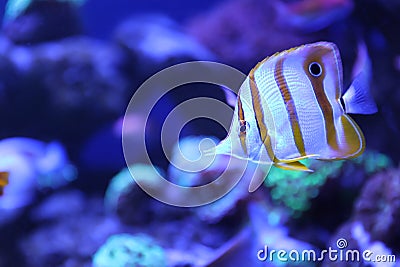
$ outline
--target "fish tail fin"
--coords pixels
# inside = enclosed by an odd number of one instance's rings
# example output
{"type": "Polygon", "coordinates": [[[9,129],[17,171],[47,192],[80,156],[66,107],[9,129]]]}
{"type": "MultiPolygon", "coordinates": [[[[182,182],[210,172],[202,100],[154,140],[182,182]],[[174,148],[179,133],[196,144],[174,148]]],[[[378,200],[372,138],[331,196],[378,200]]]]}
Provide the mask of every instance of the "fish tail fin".
{"type": "Polygon", "coordinates": [[[213,156],[216,154],[216,147],[213,147],[202,151],[203,155],[204,156],[208,157],[213,156]]]}
{"type": "Polygon", "coordinates": [[[362,77],[357,77],[353,82],[350,87],[343,96],[343,100],[345,107],[346,113],[357,114],[373,114],[377,112],[377,107],[368,89],[364,86],[365,82],[362,81],[362,77]]]}
{"type": "Polygon", "coordinates": [[[256,163],[253,158],[249,160],[256,164],[256,168],[254,172],[254,174],[249,184],[248,191],[251,193],[258,189],[263,183],[273,163],[269,158],[268,153],[265,149],[261,149],[257,157],[258,161],[256,163]]]}
{"type": "Polygon", "coordinates": [[[255,176],[250,182],[248,189],[248,192],[252,193],[258,189],[263,183],[266,177],[267,176],[261,177],[257,177],[255,176]]]}
{"type": "Polygon", "coordinates": [[[371,63],[366,46],[362,41],[358,47],[358,54],[356,62],[353,68],[353,81],[349,88],[345,93],[342,98],[345,106],[346,113],[359,114],[372,114],[377,112],[377,107],[370,92],[370,88],[372,72],[372,68],[371,63]]]}
{"type": "Polygon", "coordinates": [[[202,151],[204,156],[209,156],[220,155],[224,154],[225,155],[231,155],[232,153],[232,149],[231,142],[229,138],[225,138],[227,139],[222,140],[219,144],[208,149],[202,151]]]}
{"type": "Polygon", "coordinates": [[[314,171],[310,169],[306,166],[300,162],[298,161],[294,161],[296,162],[278,162],[274,163],[274,167],[275,166],[282,169],[286,170],[303,171],[309,172],[313,172],[314,171]]]}

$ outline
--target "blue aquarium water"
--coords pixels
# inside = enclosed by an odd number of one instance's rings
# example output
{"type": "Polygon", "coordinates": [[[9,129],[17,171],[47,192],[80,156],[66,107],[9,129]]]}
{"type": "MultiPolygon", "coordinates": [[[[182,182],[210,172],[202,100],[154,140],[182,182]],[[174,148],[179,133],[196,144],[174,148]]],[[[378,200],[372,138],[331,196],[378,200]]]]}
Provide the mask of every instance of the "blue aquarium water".
{"type": "Polygon", "coordinates": [[[395,0],[214,0],[203,1],[59,0],[2,0],[0,4],[0,179],[0,267],[86,267],[126,267],[357,266],[400,266],[400,145],[399,94],[400,74],[399,3],[395,0]]]}

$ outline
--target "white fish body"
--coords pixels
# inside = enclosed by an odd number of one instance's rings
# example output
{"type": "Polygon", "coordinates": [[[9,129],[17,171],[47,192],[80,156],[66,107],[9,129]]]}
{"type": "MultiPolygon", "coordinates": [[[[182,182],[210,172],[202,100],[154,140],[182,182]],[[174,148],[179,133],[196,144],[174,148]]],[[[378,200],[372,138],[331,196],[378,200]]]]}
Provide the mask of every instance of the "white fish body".
{"type": "Polygon", "coordinates": [[[355,80],[342,100],[343,85],[342,76],[342,66],[338,49],[333,43],[322,42],[305,45],[278,53],[257,64],[252,70],[243,84],[239,91],[231,126],[228,135],[215,149],[215,154],[228,154],[232,156],[266,164],[273,164],[280,168],[310,171],[298,161],[309,157],[325,160],[336,160],[357,157],[364,151],[365,147],[364,137],[359,127],[346,113],[346,107],[350,112],[355,109],[358,113],[369,114],[376,112],[376,106],[368,94],[368,88],[359,88],[358,84],[364,84],[355,80]]]}

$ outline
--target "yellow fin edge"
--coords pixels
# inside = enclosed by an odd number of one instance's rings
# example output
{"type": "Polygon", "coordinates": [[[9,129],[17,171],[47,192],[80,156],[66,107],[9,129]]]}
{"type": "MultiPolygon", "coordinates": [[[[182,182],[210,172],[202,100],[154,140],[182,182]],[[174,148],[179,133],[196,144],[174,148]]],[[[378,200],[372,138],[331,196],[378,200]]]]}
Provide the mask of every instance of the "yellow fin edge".
{"type": "Polygon", "coordinates": [[[298,161],[294,161],[296,162],[287,162],[289,163],[282,162],[274,163],[274,166],[279,168],[281,169],[288,170],[301,171],[312,172],[314,171],[310,169],[306,166],[298,161]]]}

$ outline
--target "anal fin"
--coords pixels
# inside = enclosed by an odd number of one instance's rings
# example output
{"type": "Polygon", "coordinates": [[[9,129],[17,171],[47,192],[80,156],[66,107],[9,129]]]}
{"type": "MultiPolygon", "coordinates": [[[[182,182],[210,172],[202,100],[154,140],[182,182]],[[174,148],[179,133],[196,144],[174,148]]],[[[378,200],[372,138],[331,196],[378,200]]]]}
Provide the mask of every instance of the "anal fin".
{"type": "Polygon", "coordinates": [[[298,161],[294,161],[296,162],[290,162],[286,163],[284,162],[280,162],[274,163],[274,167],[275,166],[282,169],[286,170],[303,171],[309,172],[313,172],[314,171],[310,169],[306,166],[300,162],[298,161]]]}
{"type": "Polygon", "coordinates": [[[280,162],[284,163],[288,163],[297,162],[304,159],[315,158],[319,158],[320,155],[318,154],[309,154],[307,155],[298,157],[287,159],[277,159],[277,162],[282,163],[280,162]]]}

